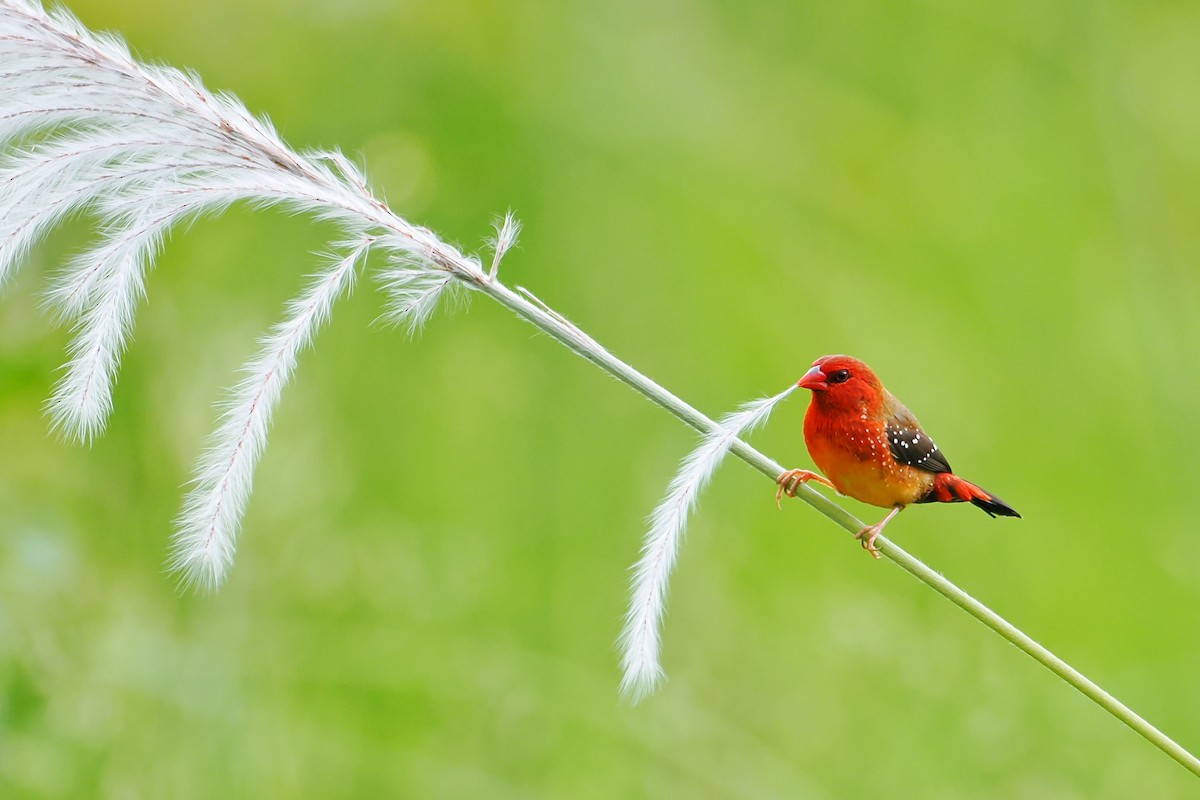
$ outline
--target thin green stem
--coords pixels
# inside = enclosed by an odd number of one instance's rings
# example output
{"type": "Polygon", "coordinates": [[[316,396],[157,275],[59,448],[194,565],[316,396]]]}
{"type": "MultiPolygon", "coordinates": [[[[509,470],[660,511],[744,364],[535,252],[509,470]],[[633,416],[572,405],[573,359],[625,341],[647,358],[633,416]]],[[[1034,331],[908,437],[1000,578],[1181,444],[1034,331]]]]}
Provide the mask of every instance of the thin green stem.
{"type": "MultiPolygon", "coordinates": [[[[940,574],[890,540],[880,535],[875,543],[880,553],[994,631],[1068,683],[1196,775],[1200,777],[1200,760],[1168,736],[1022,631],[940,574]]],[[[573,324],[525,291],[515,292],[493,278],[482,279],[472,276],[471,284],[577,354],[593,363],[702,433],[710,433],[718,427],[716,422],[605,349],[573,324]]],[[[866,525],[839,505],[807,486],[799,486],[797,496],[851,534],[861,531],[866,525]]],[[[784,467],[739,439],[732,449],[733,453],[774,482],[784,467]]]]}

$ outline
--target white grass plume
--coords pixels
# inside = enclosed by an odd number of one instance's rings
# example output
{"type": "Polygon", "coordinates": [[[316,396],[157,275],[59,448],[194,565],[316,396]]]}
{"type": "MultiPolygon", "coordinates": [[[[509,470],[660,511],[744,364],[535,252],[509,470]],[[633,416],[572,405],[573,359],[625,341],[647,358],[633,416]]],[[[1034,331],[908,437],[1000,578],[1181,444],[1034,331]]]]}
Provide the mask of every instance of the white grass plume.
{"type": "Polygon", "coordinates": [[[112,388],[144,289],[145,277],[168,234],[183,223],[238,203],[279,207],[337,223],[350,245],[333,267],[325,271],[289,306],[287,319],[264,338],[262,352],[245,367],[246,379],[231,393],[224,419],[201,460],[181,518],[172,562],[190,580],[213,585],[225,575],[273,409],[301,351],[339,296],[347,291],[368,248],[386,252],[393,266],[383,275],[395,319],[419,329],[451,286],[479,286],[489,280],[478,261],[394,214],[372,194],[361,170],[338,152],[294,152],[267,121],[252,116],[235,97],[209,92],[195,75],[136,61],[119,38],[91,33],[65,10],[47,11],[34,0],[0,0],[0,286],[25,261],[31,248],[68,216],[85,210],[100,220],[101,236],[55,277],[47,298],[51,307],[75,329],[68,362],[47,406],[55,429],[86,442],[102,431],[112,408],[112,388]]]}
{"type": "Polygon", "coordinates": [[[401,258],[396,265],[382,273],[380,281],[389,299],[383,319],[404,327],[411,336],[418,334],[438,306],[444,295],[456,286],[450,274],[434,270],[407,267],[408,259],[401,258]]]}
{"type": "Polygon", "coordinates": [[[650,527],[643,544],[641,558],[633,568],[631,602],[619,640],[622,657],[622,693],[636,702],[652,692],[664,676],[659,659],[661,622],[665,609],[669,579],[690,514],[710,478],[739,437],[764,423],[775,406],[794,391],[794,385],[777,395],[747,403],[737,411],[722,418],[718,424],[684,460],[670,484],[666,495],[649,517],[650,527]]]}
{"type": "Polygon", "coordinates": [[[126,235],[110,235],[107,243],[77,259],[77,270],[89,274],[87,289],[80,289],[96,299],[84,308],[75,325],[76,335],[70,347],[71,357],[48,405],[56,429],[63,430],[83,440],[89,440],[102,430],[111,410],[112,383],[124,344],[132,324],[134,307],[143,294],[145,264],[159,247],[163,233],[159,226],[143,224],[139,214],[120,232],[126,235]],[[128,229],[136,229],[135,233],[128,235],[128,229]]]}
{"type": "Polygon", "coordinates": [[[496,278],[500,262],[511,248],[515,246],[520,234],[521,225],[510,210],[505,215],[502,221],[496,224],[496,236],[490,241],[493,251],[493,259],[488,274],[489,278],[494,280],[496,278]]]}
{"type": "Polygon", "coordinates": [[[189,581],[212,588],[222,581],[232,560],[238,529],[252,487],[254,468],[264,448],[272,413],[294,369],[298,355],[329,315],[334,302],[353,286],[357,262],[363,259],[371,243],[369,239],[355,245],[345,257],[313,279],[307,290],[289,304],[287,316],[262,342],[259,354],[245,367],[246,376],[237,388],[202,463],[194,487],[188,495],[175,539],[171,564],[189,581]]]}

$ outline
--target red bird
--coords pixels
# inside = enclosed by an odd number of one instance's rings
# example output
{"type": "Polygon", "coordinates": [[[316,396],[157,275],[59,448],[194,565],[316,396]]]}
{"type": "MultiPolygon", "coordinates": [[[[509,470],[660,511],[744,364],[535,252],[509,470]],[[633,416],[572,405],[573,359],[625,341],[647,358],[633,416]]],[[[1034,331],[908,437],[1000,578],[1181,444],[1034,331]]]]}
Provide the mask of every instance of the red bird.
{"type": "Polygon", "coordinates": [[[797,487],[813,479],[861,502],[892,509],[881,522],[863,529],[855,536],[876,559],[880,557],[874,543],[884,528],[903,508],[912,503],[947,502],[970,502],[991,515],[1020,517],[1018,512],[993,495],[954,474],[944,454],[922,428],[914,415],[892,395],[865,363],[846,355],[832,355],[819,358],[797,384],[814,392],[805,418],[804,431],[806,444],[813,461],[828,477],[800,468],[784,472],[778,478],[777,502],[784,493],[794,498],[797,487]]]}

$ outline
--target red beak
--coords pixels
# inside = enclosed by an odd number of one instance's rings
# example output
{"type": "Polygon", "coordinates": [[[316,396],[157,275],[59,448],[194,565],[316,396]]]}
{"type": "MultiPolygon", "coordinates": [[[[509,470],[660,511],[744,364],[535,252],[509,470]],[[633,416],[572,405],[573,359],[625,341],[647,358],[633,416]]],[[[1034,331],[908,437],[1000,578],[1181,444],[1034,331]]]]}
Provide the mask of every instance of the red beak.
{"type": "Polygon", "coordinates": [[[825,382],[826,375],[819,366],[814,366],[797,382],[799,387],[817,391],[827,390],[830,386],[825,382]]]}

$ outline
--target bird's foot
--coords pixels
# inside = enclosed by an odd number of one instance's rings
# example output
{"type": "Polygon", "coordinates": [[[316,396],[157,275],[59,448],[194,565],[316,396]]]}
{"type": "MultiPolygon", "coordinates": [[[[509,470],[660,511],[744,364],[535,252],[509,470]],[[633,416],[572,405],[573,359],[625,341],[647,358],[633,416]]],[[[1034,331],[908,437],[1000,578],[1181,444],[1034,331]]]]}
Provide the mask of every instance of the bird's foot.
{"type": "Polygon", "coordinates": [[[883,525],[879,524],[873,526],[869,526],[858,532],[854,537],[861,542],[863,548],[867,550],[876,560],[881,557],[879,551],[875,546],[875,541],[882,531],[883,525]]]}
{"type": "Polygon", "coordinates": [[[875,547],[875,542],[884,528],[899,512],[903,510],[903,506],[896,505],[888,514],[885,518],[875,525],[869,526],[856,533],[855,538],[861,542],[863,547],[876,559],[880,559],[880,551],[875,547]]]}
{"type": "Polygon", "coordinates": [[[812,480],[834,488],[832,483],[822,475],[805,469],[793,469],[784,472],[778,476],[777,481],[779,487],[776,494],[777,507],[780,506],[782,498],[785,494],[789,497],[795,497],[798,487],[812,480]]]}

